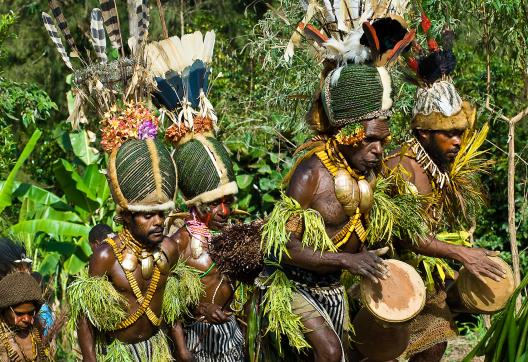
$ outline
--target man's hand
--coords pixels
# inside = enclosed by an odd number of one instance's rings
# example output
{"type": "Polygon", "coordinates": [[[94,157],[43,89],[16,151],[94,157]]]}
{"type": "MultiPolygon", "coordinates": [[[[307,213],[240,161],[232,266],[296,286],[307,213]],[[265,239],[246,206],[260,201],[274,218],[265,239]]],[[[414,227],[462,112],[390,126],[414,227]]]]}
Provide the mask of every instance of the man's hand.
{"type": "Polygon", "coordinates": [[[177,354],[177,361],[180,362],[192,362],[192,353],[185,347],[186,348],[178,349],[177,354]]]}
{"type": "Polygon", "coordinates": [[[228,319],[231,314],[230,312],[223,311],[221,306],[216,305],[211,303],[201,302],[197,308],[198,312],[201,316],[204,316],[206,321],[210,323],[220,324],[228,321],[228,319]]]}
{"type": "Polygon", "coordinates": [[[358,253],[352,254],[346,253],[342,254],[345,258],[345,269],[349,271],[353,274],[360,275],[368,278],[375,283],[377,283],[379,279],[385,279],[388,274],[388,270],[383,261],[379,256],[384,254],[388,251],[388,247],[372,251],[368,251],[365,249],[358,253]]]}
{"type": "Polygon", "coordinates": [[[482,281],[482,277],[488,277],[496,281],[499,281],[505,277],[505,271],[502,270],[501,266],[489,258],[489,256],[498,256],[500,252],[492,251],[480,248],[471,248],[466,247],[458,249],[459,259],[466,269],[482,281]]]}

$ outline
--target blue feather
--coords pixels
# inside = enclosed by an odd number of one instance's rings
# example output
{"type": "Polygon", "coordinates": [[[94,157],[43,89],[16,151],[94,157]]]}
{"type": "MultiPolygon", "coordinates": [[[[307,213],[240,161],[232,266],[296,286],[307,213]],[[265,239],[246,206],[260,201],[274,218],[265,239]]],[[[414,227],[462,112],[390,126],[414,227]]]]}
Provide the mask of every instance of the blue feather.
{"type": "Polygon", "coordinates": [[[199,105],[199,99],[200,91],[204,86],[204,81],[206,74],[206,67],[202,60],[197,59],[199,60],[195,60],[191,67],[185,69],[183,73],[183,78],[187,80],[187,95],[189,102],[191,102],[193,108],[197,108],[199,105]]]}

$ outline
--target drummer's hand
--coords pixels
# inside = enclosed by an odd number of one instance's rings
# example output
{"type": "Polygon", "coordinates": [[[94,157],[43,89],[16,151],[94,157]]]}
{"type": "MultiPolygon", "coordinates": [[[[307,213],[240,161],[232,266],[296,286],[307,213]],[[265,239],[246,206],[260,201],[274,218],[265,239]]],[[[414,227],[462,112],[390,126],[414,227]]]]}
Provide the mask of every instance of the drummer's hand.
{"type": "Polygon", "coordinates": [[[388,248],[376,249],[378,250],[368,251],[365,249],[358,253],[353,254],[345,253],[346,258],[345,263],[345,269],[346,269],[353,274],[360,275],[368,278],[375,283],[377,283],[379,279],[384,279],[387,277],[388,271],[382,259],[377,255],[384,255],[388,250],[388,248]]]}
{"type": "Polygon", "coordinates": [[[204,317],[207,322],[217,324],[227,322],[229,317],[232,313],[222,310],[222,307],[211,303],[201,302],[198,307],[198,313],[204,317]]]}
{"type": "Polygon", "coordinates": [[[499,281],[503,278],[505,278],[505,271],[503,271],[500,265],[491,260],[488,256],[498,256],[500,252],[487,250],[482,248],[471,248],[463,247],[459,252],[460,260],[466,269],[482,281],[482,277],[488,277],[496,281],[499,281]]]}

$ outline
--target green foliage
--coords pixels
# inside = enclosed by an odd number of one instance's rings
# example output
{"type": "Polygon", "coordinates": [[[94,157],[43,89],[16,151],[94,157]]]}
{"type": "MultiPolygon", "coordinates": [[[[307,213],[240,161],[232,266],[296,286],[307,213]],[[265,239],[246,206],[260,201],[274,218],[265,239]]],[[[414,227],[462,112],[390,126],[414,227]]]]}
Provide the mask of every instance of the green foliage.
{"type": "Polygon", "coordinates": [[[306,340],[304,336],[306,329],[302,323],[301,316],[295,314],[292,310],[293,292],[295,288],[293,284],[281,270],[276,270],[270,275],[266,281],[268,287],[264,294],[262,304],[264,307],[264,314],[267,318],[268,322],[268,327],[266,332],[273,332],[280,350],[281,335],[288,339],[289,345],[299,351],[306,348],[312,348],[306,340]]]}
{"type": "Polygon", "coordinates": [[[296,218],[302,226],[302,235],[301,242],[302,246],[311,248],[315,251],[336,251],[335,246],[328,236],[325,229],[324,222],[319,212],[313,209],[303,209],[296,200],[283,194],[282,200],[278,202],[264,225],[262,235],[262,246],[264,255],[274,257],[280,262],[284,254],[289,256],[287,244],[290,240],[290,236],[291,232],[287,230],[287,223],[292,218],[296,218]]]}
{"type": "Polygon", "coordinates": [[[80,317],[86,317],[90,322],[94,326],[99,330],[110,331],[115,330],[116,326],[128,316],[126,310],[127,300],[114,287],[106,276],[98,277],[89,277],[86,271],[78,276],[68,287],[68,299],[70,307],[70,328],[75,328],[80,317]]]}
{"type": "Polygon", "coordinates": [[[172,275],[168,278],[163,298],[162,309],[163,319],[171,326],[175,321],[180,320],[186,317],[191,316],[192,308],[197,305],[204,293],[204,286],[199,278],[200,271],[196,269],[186,265],[185,261],[179,260],[171,271],[172,275]]]}

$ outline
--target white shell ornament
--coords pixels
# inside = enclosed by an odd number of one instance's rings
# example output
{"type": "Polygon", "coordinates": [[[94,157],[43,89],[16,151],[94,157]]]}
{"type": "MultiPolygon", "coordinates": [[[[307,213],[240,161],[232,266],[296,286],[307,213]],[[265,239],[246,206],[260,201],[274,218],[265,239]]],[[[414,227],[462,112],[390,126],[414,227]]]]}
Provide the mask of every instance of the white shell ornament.
{"type": "Polygon", "coordinates": [[[346,214],[349,216],[355,215],[357,208],[360,203],[360,189],[356,180],[351,176],[349,172],[344,169],[339,169],[336,173],[334,180],[335,194],[337,199],[341,204],[346,214]]]}

